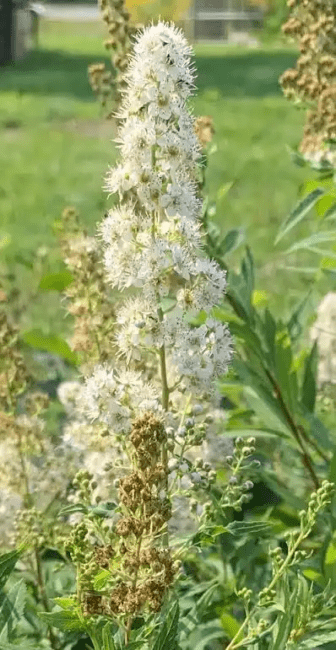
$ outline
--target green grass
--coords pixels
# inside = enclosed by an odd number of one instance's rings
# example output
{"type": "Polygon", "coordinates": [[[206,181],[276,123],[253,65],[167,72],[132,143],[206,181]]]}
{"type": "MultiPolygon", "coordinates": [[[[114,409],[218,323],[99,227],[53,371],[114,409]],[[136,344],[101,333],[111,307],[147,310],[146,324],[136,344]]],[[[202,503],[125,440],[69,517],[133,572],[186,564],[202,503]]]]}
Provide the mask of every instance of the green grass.
{"type": "MultiPolygon", "coordinates": [[[[111,202],[101,189],[103,177],[109,165],[114,164],[116,152],[112,139],[114,135],[112,128],[102,122],[99,106],[93,96],[87,80],[87,65],[102,60],[105,54],[102,44],[103,28],[98,24],[70,24],[44,23],[41,30],[39,49],[23,60],[1,70],[0,85],[0,233],[11,242],[2,250],[10,270],[17,274],[19,285],[27,294],[36,287],[38,276],[18,262],[18,255],[27,258],[43,245],[52,248],[49,267],[59,267],[51,226],[66,205],[74,205],[79,209],[85,223],[92,229],[111,202]]],[[[304,116],[283,98],[278,82],[278,76],[295,62],[296,54],[293,50],[266,48],[255,50],[233,49],[226,46],[196,45],[196,66],[198,73],[198,93],[192,104],[196,115],[213,115],[216,133],[217,152],[211,156],[208,174],[208,189],[213,200],[224,183],[235,181],[230,191],[219,203],[216,219],[223,232],[232,227],[244,227],[258,267],[258,287],[269,292],[275,308],[283,309],[283,295],[291,302],[296,300],[304,285],[300,278],[278,270],[278,256],[272,247],[277,227],[297,200],[299,186],[308,173],[291,163],[286,146],[296,146],[301,138],[304,116]]],[[[48,294],[30,301],[23,321],[25,326],[43,327],[52,331],[66,329],[56,296],[48,294]]]]}

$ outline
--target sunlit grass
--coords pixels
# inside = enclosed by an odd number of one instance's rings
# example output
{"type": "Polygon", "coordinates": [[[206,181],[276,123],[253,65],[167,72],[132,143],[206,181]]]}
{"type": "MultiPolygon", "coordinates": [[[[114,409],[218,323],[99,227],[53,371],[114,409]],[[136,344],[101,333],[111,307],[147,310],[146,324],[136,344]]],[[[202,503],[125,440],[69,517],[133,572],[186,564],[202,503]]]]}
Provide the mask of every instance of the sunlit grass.
{"type": "MultiPolygon", "coordinates": [[[[112,125],[104,124],[99,106],[92,94],[87,77],[87,65],[107,57],[102,44],[103,28],[99,23],[43,23],[40,34],[39,49],[26,58],[2,70],[0,81],[0,129],[2,145],[0,149],[0,230],[11,242],[3,249],[9,268],[19,270],[21,288],[25,289],[30,270],[15,263],[18,253],[29,257],[41,246],[55,247],[52,225],[66,205],[73,205],[78,208],[86,225],[93,229],[96,222],[101,220],[104,209],[111,203],[101,188],[104,175],[109,165],[114,163],[116,151],[112,140],[114,136],[112,125]]],[[[294,50],[266,48],[248,50],[224,46],[196,45],[196,59],[198,92],[193,104],[194,114],[213,115],[216,132],[215,141],[218,150],[211,156],[208,172],[208,187],[211,199],[215,200],[218,190],[225,184],[234,180],[232,188],[219,202],[216,220],[223,232],[232,227],[244,227],[258,267],[258,287],[268,290],[275,305],[283,294],[293,301],[303,287],[298,278],[278,271],[273,242],[278,226],[296,201],[299,187],[307,172],[292,165],[286,147],[298,145],[305,117],[284,99],[278,84],[278,76],[296,60],[294,50]]],[[[52,328],[61,325],[56,300],[45,296],[30,303],[25,317],[26,323],[52,328]]],[[[52,260],[57,264],[57,255],[53,253],[52,260]]],[[[29,283],[38,282],[30,277],[29,283]]]]}

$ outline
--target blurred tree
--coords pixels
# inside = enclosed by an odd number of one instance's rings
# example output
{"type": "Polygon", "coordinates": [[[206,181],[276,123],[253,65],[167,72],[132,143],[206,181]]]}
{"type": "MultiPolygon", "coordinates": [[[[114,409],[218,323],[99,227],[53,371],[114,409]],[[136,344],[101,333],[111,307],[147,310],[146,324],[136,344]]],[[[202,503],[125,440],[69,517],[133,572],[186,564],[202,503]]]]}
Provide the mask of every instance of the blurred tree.
{"type": "Polygon", "coordinates": [[[146,23],[152,19],[158,19],[159,17],[163,20],[178,22],[179,20],[183,19],[192,3],[192,0],[126,0],[125,4],[131,15],[132,22],[141,23],[146,23]]]}
{"type": "Polygon", "coordinates": [[[254,6],[262,9],[265,11],[264,24],[264,31],[265,35],[271,38],[281,34],[281,26],[287,19],[289,10],[287,6],[287,0],[249,0],[250,4],[254,6]]]}

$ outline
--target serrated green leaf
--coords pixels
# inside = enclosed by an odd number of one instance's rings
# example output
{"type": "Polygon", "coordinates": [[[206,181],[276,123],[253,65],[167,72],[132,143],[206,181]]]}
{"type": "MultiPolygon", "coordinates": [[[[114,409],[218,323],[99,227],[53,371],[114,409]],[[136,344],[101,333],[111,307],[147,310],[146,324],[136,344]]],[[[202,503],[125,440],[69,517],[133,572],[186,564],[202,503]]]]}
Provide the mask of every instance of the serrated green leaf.
{"type": "Polygon", "coordinates": [[[303,569],[303,575],[310,580],[317,583],[318,584],[323,588],[325,587],[325,582],[324,578],[321,573],[312,568],[306,568],[308,569],[303,569]]]}
{"type": "Polygon", "coordinates": [[[335,589],[336,585],[336,533],[334,532],[333,536],[328,545],[326,549],[323,565],[323,572],[325,577],[327,581],[330,581],[331,588],[335,589]]]}
{"type": "Polygon", "coordinates": [[[248,437],[264,437],[273,436],[281,438],[290,440],[291,436],[283,431],[264,428],[254,428],[242,429],[238,427],[231,427],[225,429],[222,435],[226,435],[231,437],[233,434],[243,438],[248,437]]]}
{"type": "Polygon", "coordinates": [[[245,231],[242,229],[231,229],[225,236],[222,240],[219,245],[219,251],[222,256],[224,256],[231,252],[235,250],[244,242],[245,238],[245,231]]]}
{"type": "Polygon", "coordinates": [[[336,203],[332,203],[334,204],[325,212],[322,222],[323,221],[333,220],[336,219],[336,203]]]}
{"type": "Polygon", "coordinates": [[[43,276],[39,284],[38,288],[42,291],[53,291],[62,292],[74,279],[72,275],[69,271],[66,270],[58,273],[50,273],[43,276]]]}
{"type": "Polygon", "coordinates": [[[231,534],[235,536],[246,535],[254,535],[269,534],[271,531],[271,525],[267,522],[259,521],[243,522],[235,521],[227,525],[227,529],[231,534]]]}
{"type": "Polygon", "coordinates": [[[16,563],[19,558],[21,554],[21,550],[15,550],[4,554],[0,555],[0,590],[2,589],[6,582],[9,576],[15,568],[16,563]]]}
{"type": "Polygon", "coordinates": [[[309,290],[300,303],[295,307],[288,320],[287,325],[287,329],[291,338],[296,340],[302,331],[303,327],[301,320],[302,315],[303,317],[305,307],[307,306],[309,298],[310,298],[312,291],[310,288],[309,290]]]}
{"type": "Polygon", "coordinates": [[[35,645],[31,645],[25,641],[23,641],[23,643],[13,645],[12,643],[0,643],[0,650],[36,650],[36,643],[35,645]]]}
{"type": "Polygon", "coordinates": [[[330,631],[321,632],[316,634],[312,634],[309,638],[303,640],[296,644],[296,650],[308,650],[322,646],[325,644],[330,643],[336,641],[336,630],[332,630],[330,631]]]}
{"type": "Polygon", "coordinates": [[[109,623],[107,623],[103,629],[102,636],[103,646],[103,650],[115,650],[115,646],[113,638],[111,632],[111,627],[109,623]]]}
{"type": "Polygon", "coordinates": [[[248,405],[265,424],[270,426],[273,430],[281,431],[288,436],[288,426],[280,409],[279,405],[267,389],[264,389],[261,385],[257,385],[255,381],[255,390],[250,386],[245,386],[244,391],[244,396],[248,405]]]}
{"type": "Polygon", "coordinates": [[[68,361],[70,364],[75,365],[78,363],[78,357],[70,348],[66,341],[60,337],[52,334],[45,334],[39,329],[32,329],[22,333],[22,339],[28,346],[54,354],[68,361]]]}
{"type": "Polygon", "coordinates": [[[318,356],[317,343],[316,340],[312,347],[311,351],[309,355],[305,360],[304,369],[301,397],[301,402],[304,407],[309,411],[313,413],[315,409],[316,392],[317,388],[316,380],[317,374],[317,368],[318,356]]]}
{"type": "Polygon", "coordinates": [[[54,598],[55,603],[61,607],[62,609],[67,610],[75,609],[77,607],[77,603],[76,602],[73,598],[69,597],[58,597],[54,598]]]}
{"type": "Polygon", "coordinates": [[[292,612],[295,611],[295,606],[297,602],[298,583],[296,583],[289,602],[286,605],[286,613],[277,617],[276,625],[273,634],[274,634],[273,639],[272,650],[285,650],[289,634],[291,630],[292,625],[292,612]]]}
{"type": "Polygon", "coordinates": [[[193,650],[206,650],[206,647],[215,639],[222,639],[226,636],[223,629],[218,622],[214,621],[210,621],[199,626],[202,630],[202,637],[200,641],[193,646],[193,650]]]}
{"type": "Polygon", "coordinates": [[[287,149],[290,155],[292,162],[296,165],[300,167],[306,167],[308,164],[306,159],[297,151],[296,151],[288,146],[287,145],[287,149]]]}
{"type": "Polygon", "coordinates": [[[25,604],[27,590],[24,581],[22,580],[13,585],[6,595],[2,604],[0,611],[0,642],[6,642],[12,640],[11,636],[15,621],[20,621],[23,615],[25,604]]]}
{"type": "Polygon", "coordinates": [[[103,518],[109,518],[114,516],[114,511],[118,506],[119,505],[113,502],[106,502],[90,508],[91,512],[103,518]]]}
{"type": "Polygon", "coordinates": [[[284,252],[286,254],[290,254],[299,250],[306,249],[317,245],[321,243],[330,242],[336,240],[336,231],[324,231],[322,232],[318,232],[313,234],[309,237],[305,239],[301,240],[297,242],[284,252]]]}
{"type": "Polygon", "coordinates": [[[315,207],[317,215],[322,218],[328,210],[329,211],[335,200],[335,194],[327,194],[327,195],[323,197],[317,202],[315,207]]]}
{"type": "Polygon", "coordinates": [[[289,233],[292,229],[303,220],[306,215],[316,203],[325,192],[325,189],[319,187],[314,190],[298,202],[298,203],[294,209],[286,220],[281,227],[275,241],[276,246],[282,238],[289,233]]]}
{"type": "Polygon", "coordinates": [[[95,576],[94,581],[94,589],[97,591],[104,589],[104,588],[110,579],[111,577],[111,572],[105,569],[103,569],[95,576]]]}
{"type": "Polygon", "coordinates": [[[154,644],[152,650],[175,650],[177,643],[177,635],[179,619],[179,603],[177,599],[172,605],[169,610],[164,620],[154,644]]]}
{"type": "Polygon", "coordinates": [[[79,503],[75,504],[71,504],[67,506],[64,507],[59,511],[58,516],[65,516],[70,515],[76,513],[80,513],[87,514],[89,511],[89,507],[82,503],[79,503]]]}
{"type": "Polygon", "coordinates": [[[309,411],[305,411],[304,414],[305,419],[309,424],[310,428],[310,432],[313,437],[320,446],[327,450],[333,449],[333,444],[331,440],[329,430],[325,426],[323,422],[313,413],[309,411]]]}
{"type": "MultiPolygon", "coordinates": [[[[220,615],[220,622],[223,629],[227,635],[230,640],[236,635],[239,630],[241,626],[237,619],[229,613],[224,610],[220,615]]],[[[235,641],[239,643],[244,636],[244,631],[242,631],[235,641]]]]}
{"type": "Polygon", "coordinates": [[[76,611],[62,610],[63,611],[45,612],[39,612],[38,615],[48,626],[55,627],[62,630],[84,630],[84,624],[82,620],[76,611]]]}

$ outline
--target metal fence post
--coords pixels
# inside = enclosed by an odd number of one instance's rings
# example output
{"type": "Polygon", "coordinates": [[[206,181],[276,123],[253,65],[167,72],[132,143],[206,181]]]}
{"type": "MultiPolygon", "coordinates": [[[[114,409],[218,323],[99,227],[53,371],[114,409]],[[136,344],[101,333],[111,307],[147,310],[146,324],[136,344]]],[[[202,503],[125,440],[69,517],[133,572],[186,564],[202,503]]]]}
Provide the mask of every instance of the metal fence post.
{"type": "Polygon", "coordinates": [[[0,0],[0,64],[8,63],[12,60],[13,52],[13,31],[14,27],[13,20],[13,0],[0,0]]]}

